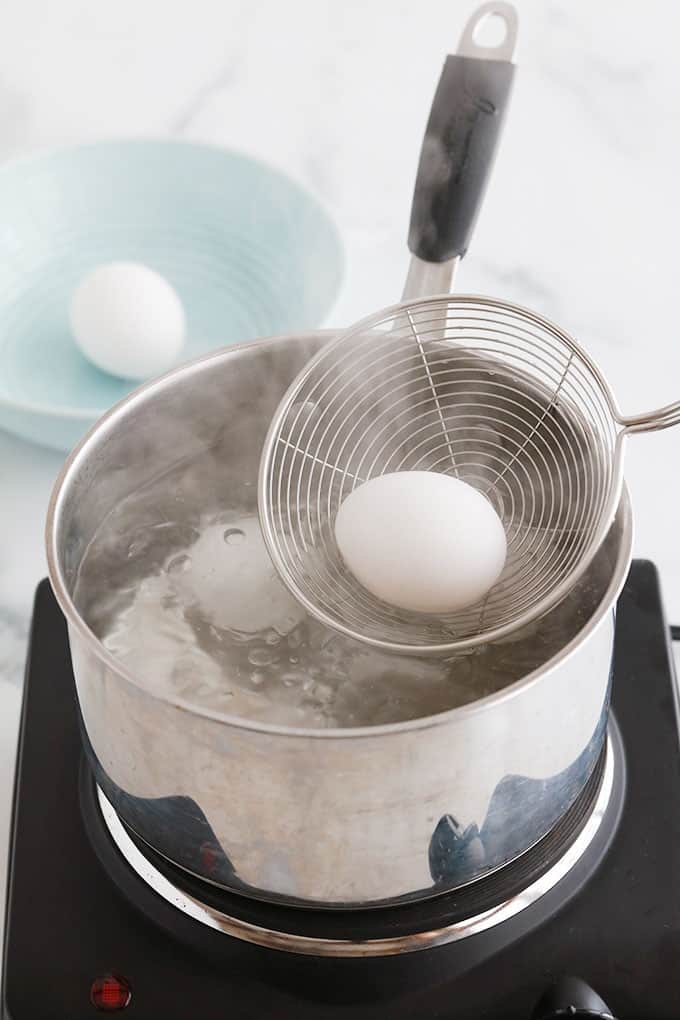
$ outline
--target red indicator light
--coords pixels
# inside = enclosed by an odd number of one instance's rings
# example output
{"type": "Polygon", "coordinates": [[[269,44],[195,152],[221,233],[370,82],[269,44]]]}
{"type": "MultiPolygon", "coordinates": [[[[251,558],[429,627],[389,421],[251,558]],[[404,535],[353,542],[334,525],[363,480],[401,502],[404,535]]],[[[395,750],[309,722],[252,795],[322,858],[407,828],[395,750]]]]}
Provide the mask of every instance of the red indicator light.
{"type": "Polygon", "coordinates": [[[90,991],[90,999],[95,1008],[101,1011],[114,1011],[124,1009],[129,1003],[131,999],[131,990],[127,980],[112,974],[107,974],[93,981],[90,991]]]}
{"type": "Polygon", "coordinates": [[[218,860],[218,855],[214,848],[209,843],[204,843],[200,849],[200,857],[201,863],[205,871],[212,873],[214,870],[218,860]]]}

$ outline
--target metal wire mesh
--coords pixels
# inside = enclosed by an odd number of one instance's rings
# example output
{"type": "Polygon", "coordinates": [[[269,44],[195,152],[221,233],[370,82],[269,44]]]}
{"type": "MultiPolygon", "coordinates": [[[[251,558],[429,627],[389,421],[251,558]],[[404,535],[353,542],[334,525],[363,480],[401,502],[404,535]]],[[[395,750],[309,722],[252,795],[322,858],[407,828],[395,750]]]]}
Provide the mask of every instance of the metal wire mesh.
{"type": "Polygon", "coordinates": [[[359,639],[398,651],[442,653],[502,636],[546,611],[566,593],[590,562],[614,515],[621,487],[620,442],[609,391],[597,368],[571,338],[549,322],[522,308],[491,299],[455,296],[417,301],[366,320],[324,347],[291,386],[271,425],[260,468],[260,514],[264,536],[279,574],[297,598],[320,620],[359,639]],[[492,502],[505,527],[509,554],[501,578],[480,603],[453,614],[433,616],[403,612],[370,595],[344,566],[334,536],[334,518],[341,503],[354,487],[379,474],[417,469],[448,473],[478,488],[492,502]]]}

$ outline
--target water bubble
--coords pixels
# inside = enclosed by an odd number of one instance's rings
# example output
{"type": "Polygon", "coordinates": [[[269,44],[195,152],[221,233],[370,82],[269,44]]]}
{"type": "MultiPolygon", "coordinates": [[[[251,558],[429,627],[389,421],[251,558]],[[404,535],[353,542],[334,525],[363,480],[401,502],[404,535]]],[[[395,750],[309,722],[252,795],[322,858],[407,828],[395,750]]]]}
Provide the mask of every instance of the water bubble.
{"type": "Polygon", "coordinates": [[[191,557],[187,554],[180,554],[175,556],[167,563],[166,570],[168,574],[175,574],[184,573],[191,569],[192,562],[191,557]]]}
{"type": "Polygon", "coordinates": [[[289,688],[298,685],[304,678],[297,672],[282,673],[281,679],[284,686],[289,688]]]}
{"type": "Polygon", "coordinates": [[[250,683],[255,686],[260,686],[264,683],[265,679],[265,674],[261,672],[255,671],[250,676],[250,683]]]}
{"type": "Polygon", "coordinates": [[[326,704],[332,699],[333,691],[331,687],[327,684],[316,682],[312,688],[312,692],[315,700],[322,704],[326,704]]]}
{"type": "Polygon", "coordinates": [[[232,641],[237,645],[248,644],[252,639],[252,634],[228,628],[226,629],[232,641]]]}
{"type": "Polygon", "coordinates": [[[129,559],[138,556],[148,549],[151,540],[149,535],[146,533],[132,540],[127,548],[127,558],[129,559]]]}
{"type": "Polygon", "coordinates": [[[298,656],[289,656],[289,662],[292,664],[296,664],[300,661],[298,656]]]}
{"type": "Polygon", "coordinates": [[[302,635],[299,628],[295,628],[292,632],[288,634],[287,641],[289,648],[293,649],[297,648],[301,645],[302,641],[302,635]]]}
{"type": "Polygon", "coordinates": [[[251,664],[257,666],[267,666],[272,664],[276,659],[276,654],[270,648],[262,647],[255,647],[248,652],[248,659],[251,664]]]}
{"type": "Polygon", "coordinates": [[[281,637],[287,637],[290,632],[295,628],[299,620],[299,615],[287,614],[282,620],[274,625],[274,628],[281,637]]]}
{"type": "Polygon", "coordinates": [[[323,627],[317,625],[317,628],[311,632],[308,643],[311,650],[316,651],[323,651],[336,640],[337,636],[334,632],[327,628],[323,627]]]}
{"type": "Polygon", "coordinates": [[[238,545],[243,543],[246,539],[246,535],[244,531],[238,528],[227,528],[224,532],[223,537],[225,542],[230,545],[238,545]]]}

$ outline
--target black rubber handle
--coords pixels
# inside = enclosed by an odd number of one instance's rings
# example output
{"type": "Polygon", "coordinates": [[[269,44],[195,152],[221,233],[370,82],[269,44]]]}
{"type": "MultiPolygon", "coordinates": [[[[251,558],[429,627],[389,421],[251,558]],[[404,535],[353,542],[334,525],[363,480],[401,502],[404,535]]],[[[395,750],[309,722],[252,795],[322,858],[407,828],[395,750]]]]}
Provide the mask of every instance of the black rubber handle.
{"type": "Polygon", "coordinates": [[[515,67],[509,61],[450,55],[446,60],[434,99],[422,146],[412,206],[408,243],[411,253],[428,262],[443,262],[466,253],[486,188],[502,127],[512,85],[515,67]]]}

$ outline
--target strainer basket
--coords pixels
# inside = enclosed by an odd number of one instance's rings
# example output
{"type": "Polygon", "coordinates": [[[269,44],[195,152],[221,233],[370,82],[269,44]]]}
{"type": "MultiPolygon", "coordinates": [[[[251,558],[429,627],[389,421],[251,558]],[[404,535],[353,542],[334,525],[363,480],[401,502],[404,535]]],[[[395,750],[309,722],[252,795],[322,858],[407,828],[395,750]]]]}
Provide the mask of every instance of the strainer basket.
{"type": "Polygon", "coordinates": [[[272,421],[261,466],[260,512],[265,541],[283,581],[306,608],[329,626],[371,644],[397,652],[445,654],[499,638],[531,622],[557,604],[585,572],[613,520],[622,490],[624,439],[632,433],[669,427],[680,422],[680,402],[636,418],[622,416],[602,372],[573,338],[542,316],[516,305],[487,297],[451,295],[402,304],[370,317],[325,346],[292,385],[272,421]],[[505,526],[509,554],[501,577],[481,602],[454,614],[433,616],[401,611],[372,596],[345,567],[335,542],[334,523],[338,508],[353,488],[380,474],[413,470],[445,472],[474,486],[490,500],[505,526]]]}

